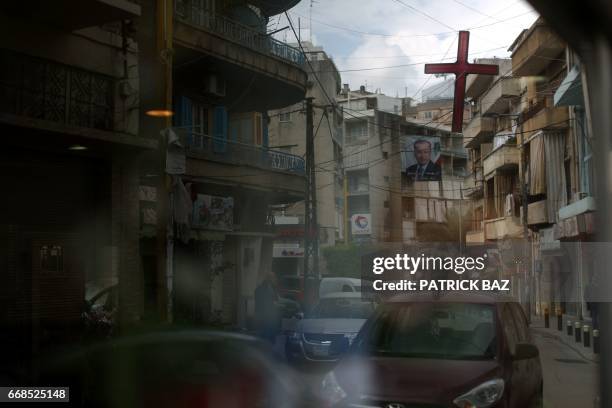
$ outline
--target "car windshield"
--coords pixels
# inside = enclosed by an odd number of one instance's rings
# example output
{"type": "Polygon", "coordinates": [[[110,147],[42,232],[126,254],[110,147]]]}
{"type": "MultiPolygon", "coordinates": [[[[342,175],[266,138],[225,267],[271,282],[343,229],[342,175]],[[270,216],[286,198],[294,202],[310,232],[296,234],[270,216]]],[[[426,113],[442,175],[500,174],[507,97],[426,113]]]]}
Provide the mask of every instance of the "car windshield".
{"type": "Polygon", "coordinates": [[[387,307],[376,316],[363,338],[356,346],[361,348],[364,352],[376,355],[388,355],[404,357],[414,357],[448,359],[492,359],[496,353],[495,315],[493,306],[467,303],[428,303],[419,302],[398,304],[387,307]]]}
{"type": "Polygon", "coordinates": [[[321,299],[308,315],[308,318],[329,318],[352,319],[368,319],[374,310],[374,304],[370,301],[363,300],[360,298],[353,298],[349,299],[345,298],[329,298],[325,299],[321,299]]]}

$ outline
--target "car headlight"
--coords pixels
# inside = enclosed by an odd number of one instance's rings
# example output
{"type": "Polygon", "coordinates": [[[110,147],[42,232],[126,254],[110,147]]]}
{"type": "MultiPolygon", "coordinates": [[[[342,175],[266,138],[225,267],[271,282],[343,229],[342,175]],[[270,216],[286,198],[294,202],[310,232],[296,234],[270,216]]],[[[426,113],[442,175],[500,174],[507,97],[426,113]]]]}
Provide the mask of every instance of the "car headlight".
{"type": "Polygon", "coordinates": [[[339,384],[333,371],[331,371],[323,378],[322,382],[321,397],[325,401],[331,406],[335,405],[342,400],[347,397],[346,393],[339,384]]]}
{"type": "Polygon", "coordinates": [[[500,400],[503,394],[505,385],[503,379],[495,379],[484,382],[468,392],[458,397],[453,401],[456,406],[463,408],[488,408],[500,400]]]}

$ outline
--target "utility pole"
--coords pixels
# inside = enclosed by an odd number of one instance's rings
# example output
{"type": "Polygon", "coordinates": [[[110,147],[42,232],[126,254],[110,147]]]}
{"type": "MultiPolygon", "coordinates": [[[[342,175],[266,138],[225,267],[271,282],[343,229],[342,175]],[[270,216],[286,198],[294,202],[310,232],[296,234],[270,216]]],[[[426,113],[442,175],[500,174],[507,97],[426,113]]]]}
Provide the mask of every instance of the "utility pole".
{"type": "Polygon", "coordinates": [[[313,129],[313,97],[306,97],[306,161],[305,165],[306,169],[306,190],[305,205],[304,236],[304,280],[305,300],[307,307],[312,305],[318,296],[318,291],[319,273],[318,269],[319,263],[318,253],[319,247],[318,243],[319,237],[317,217],[317,204],[316,193],[315,170],[314,140],[313,129]]]}

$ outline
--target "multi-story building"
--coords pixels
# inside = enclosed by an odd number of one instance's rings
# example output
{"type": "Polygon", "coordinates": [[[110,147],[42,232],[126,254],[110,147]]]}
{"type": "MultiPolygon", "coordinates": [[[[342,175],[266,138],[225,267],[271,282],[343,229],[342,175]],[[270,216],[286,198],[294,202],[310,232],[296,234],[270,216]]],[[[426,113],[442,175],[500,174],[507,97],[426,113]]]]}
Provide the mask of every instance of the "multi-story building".
{"type": "Polygon", "coordinates": [[[512,47],[512,63],[515,76],[535,78],[522,96],[521,133],[518,142],[522,147],[522,176],[527,198],[527,211],[526,222],[533,237],[532,243],[534,283],[532,301],[538,309],[551,308],[580,319],[589,316],[585,295],[589,288],[597,285],[597,277],[592,273],[595,269],[588,255],[588,246],[580,242],[590,240],[594,231],[594,193],[589,128],[590,116],[585,107],[580,62],[574,53],[543,19],[539,19],[519,36],[512,47]]]}
{"type": "Polygon", "coordinates": [[[499,75],[468,75],[466,90],[466,96],[471,98],[473,117],[464,130],[464,145],[469,151],[470,158],[465,183],[465,196],[472,200],[471,228],[466,237],[467,244],[480,244],[486,242],[523,238],[524,233],[520,220],[520,208],[521,192],[519,180],[519,150],[516,140],[516,123],[518,119],[516,112],[521,92],[521,81],[512,75],[512,61],[508,59],[480,59],[477,63],[495,64],[499,66],[499,75]]]}
{"type": "MultiPolygon", "coordinates": [[[[344,207],[342,155],[342,116],[331,104],[340,90],[340,75],[334,62],[321,47],[314,46],[309,42],[301,42],[309,63],[305,66],[308,73],[308,80],[312,85],[307,91],[306,96],[313,98],[313,122],[316,132],[314,136],[314,151],[316,169],[315,178],[317,193],[317,216],[319,235],[319,243],[320,247],[331,246],[345,239],[344,226],[344,207]]],[[[275,149],[301,157],[306,155],[306,115],[304,102],[299,103],[269,112],[269,142],[275,149]]],[[[275,255],[272,268],[280,274],[285,273],[299,274],[302,269],[304,203],[300,202],[281,210],[285,216],[298,216],[298,225],[291,226],[292,232],[301,227],[302,234],[287,236],[287,226],[280,227],[280,237],[275,243],[275,255]]]]}
{"type": "Polygon", "coordinates": [[[497,63],[500,67],[500,76],[472,75],[468,77],[466,95],[472,98],[474,116],[464,132],[464,145],[470,149],[469,174],[465,181],[466,194],[471,200],[473,224],[465,239],[469,244],[496,244],[501,255],[504,272],[513,277],[515,293],[532,312],[542,312],[547,307],[551,313],[560,310],[576,319],[590,316],[587,294],[599,282],[588,255],[590,248],[584,242],[592,238],[594,232],[594,191],[589,130],[589,113],[586,107],[583,87],[584,75],[577,57],[543,20],[539,19],[531,27],[520,34],[511,46],[512,59],[479,60],[485,63],[497,63]]]}
{"type": "Polygon", "coordinates": [[[399,124],[401,120],[402,99],[369,92],[362,85],[358,91],[352,91],[345,86],[337,98],[337,102],[344,115],[344,168],[347,187],[347,233],[350,241],[372,243],[388,241],[391,237],[391,193],[393,168],[392,152],[399,135],[399,124]],[[362,228],[354,228],[356,217],[360,217],[362,228]]]}
{"type": "Polygon", "coordinates": [[[304,98],[307,84],[304,57],[300,50],[275,39],[265,31],[269,18],[295,5],[296,0],[274,1],[242,1],[234,2],[177,0],[169,13],[175,16],[167,26],[172,32],[170,41],[172,68],[172,104],[174,113],[172,133],[176,134],[185,148],[184,166],[173,172],[173,203],[175,227],[172,270],[174,313],[175,318],[190,321],[248,326],[254,311],[254,292],[257,285],[270,270],[272,259],[273,222],[272,207],[304,200],[305,168],[303,158],[271,147],[268,135],[268,111],[295,104],[304,98]],[[191,218],[177,212],[184,203],[191,218]]]}
{"type": "Polygon", "coordinates": [[[78,3],[61,1],[49,5],[40,3],[37,12],[32,14],[31,4],[12,2],[0,5],[0,17],[4,34],[0,43],[0,93],[0,131],[4,136],[1,157],[4,190],[0,223],[0,280],[0,323],[3,328],[1,363],[7,369],[13,362],[21,365],[19,372],[26,374],[32,367],[28,364],[44,354],[47,347],[77,340],[79,323],[88,284],[110,285],[118,281],[120,309],[118,319],[122,326],[138,320],[144,314],[143,277],[139,270],[138,178],[140,160],[144,154],[157,148],[157,138],[139,135],[138,48],[129,21],[140,16],[140,7],[132,2],[119,0],[111,2],[90,0],[78,3]]]}
{"type": "MultiPolygon", "coordinates": [[[[450,79],[438,84],[422,89],[422,102],[419,103],[412,109],[405,110],[404,116],[408,119],[417,119],[418,121],[450,127],[452,123],[452,115],[454,100],[453,94],[454,90],[454,80],[450,79]]],[[[471,114],[471,104],[466,103],[464,107],[464,123],[470,122],[471,114]]]]}
{"type": "Polygon", "coordinates": [[[345,90],[339,95],[338,103],[344,112],[345,141],[344,150],[345,175],[347,182],[348,218],[353,242],[377,243],[384,242],[409,243],[421,240],[435,240],[429,232],[434,230],[432,224],[447,225],[447,210],[461,201],[461,185],[466,165],[466,154],[461,144],[461,139],[452,135],[449,128],[440,124],[404,118],[401,114],[402,99],[366,92],[363,86],[358,92],[345,90]],[[439,181],[409,181],[407,175],[406,158],[413,156],[412,143],[422,138],[429,140],[430,146],[438,157],[437,162],[440,167],[439,181]]]}

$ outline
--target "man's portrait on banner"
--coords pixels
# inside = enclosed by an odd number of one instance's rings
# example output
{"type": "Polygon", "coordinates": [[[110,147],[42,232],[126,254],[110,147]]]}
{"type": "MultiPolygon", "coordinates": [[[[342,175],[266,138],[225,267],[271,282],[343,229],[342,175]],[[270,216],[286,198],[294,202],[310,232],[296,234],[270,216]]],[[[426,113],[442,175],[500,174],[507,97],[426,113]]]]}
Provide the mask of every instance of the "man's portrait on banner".
{"type": "Polygon", "coordinates": [[[419,181],[441,181],[441,167],[438,162],[440,158],[440,139],[437,137],[421,136],[406,136],[402,138],[402,168],[410,182],[419,181]]]}

